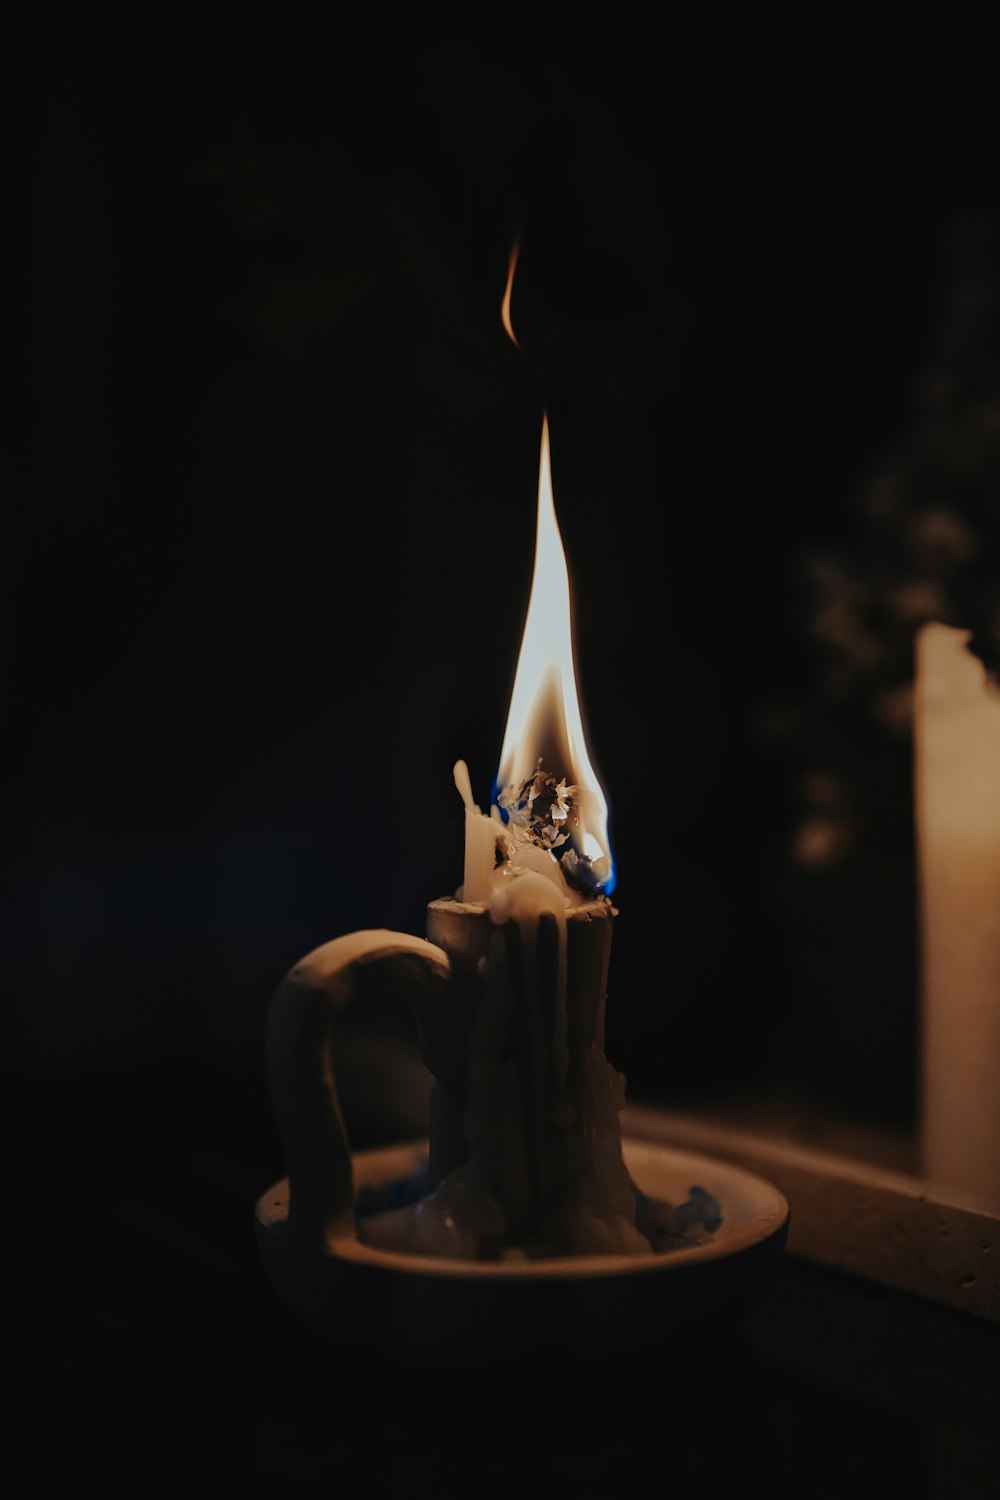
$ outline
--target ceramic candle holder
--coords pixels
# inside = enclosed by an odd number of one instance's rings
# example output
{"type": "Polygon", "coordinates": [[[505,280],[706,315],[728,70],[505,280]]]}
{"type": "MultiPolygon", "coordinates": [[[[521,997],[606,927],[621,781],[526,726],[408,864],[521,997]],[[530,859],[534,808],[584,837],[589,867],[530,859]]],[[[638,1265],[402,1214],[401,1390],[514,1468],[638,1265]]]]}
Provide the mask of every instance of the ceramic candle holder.
{"type": "Polygon", "coordinates": [[[271,1002],[266,1039],[268,1075],[288,1173],[256,1201],[256,1231],[263,1262],[278,1297],[302,1327],[358,1360],[382,1367],[497,1371],[528,1360],[533,1373],[578,1372],[616,1358],[649,1363],[690,1339],[710,1339],[745,1314],[763,1293],[783,1254],[788,1228],[788,1203],[772,1185],[725,1162],[620,1135],[618,1117],[625,1095],[603,1052],[603,1008],[611,916],[597,908],[531,935],[490,924],[489,914],[446,899],[428,907],[428,940],[380,928],[349,934],[317,948],[291,970],[271,1002]],[[423,1056],[435,1080],[427,1139],[352,1153],[336,1088],[336,1018],[345,1006],[388,993],[406,1000],[416,1015],[423,1056]]]}

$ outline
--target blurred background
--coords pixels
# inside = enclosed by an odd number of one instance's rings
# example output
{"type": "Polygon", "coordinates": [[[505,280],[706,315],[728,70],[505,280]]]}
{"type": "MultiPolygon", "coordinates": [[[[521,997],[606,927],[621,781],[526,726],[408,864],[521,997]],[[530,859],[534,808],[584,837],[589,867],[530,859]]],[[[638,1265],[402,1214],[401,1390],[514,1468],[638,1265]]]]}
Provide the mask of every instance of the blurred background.
{"type": "MultiPolygon", "coordinates": [[[[23,137],[30,174],[26,454],[9,514],[7,865],[11,943],[4,1072],[16,1154],[39,1200],[86,1200],[107,1170],[120,1200],[243,1213],[284,1167],[266,1092],[262,1032],[271,995],[291,964],[321,942],[363,926],[423,932],[426,903],[461,884],[464,822],[451,767],[462,756],[484,802],[496,767],[529,590],[542,411],[549,414],[555,499],[573,584],[579,685],[592,756],[607,792],[619,879],[606,1046],[635,1099],[701,1108],[754,1099],[906,1133],[913,1124],[916,1015],[910,708],[913,631],[931,617],[966,627],[993,672],[999,661],[996,119],[976,46],[889,65],[862,48],[850,60],[720,57],[675,33],[662,45],[600,10],[586,32],[545,7],[528,23],[382,39],[307,7],[267,37],[218,19],[191,27],[163,8],[130,18],[127,34],[89,18],[39,49],[23,137]],[[519,235],[513,347],[499,320],[509,252],[519,235]]],[[[349,1119],[358,1145],[421,1131],[427,1096],[407,1017],[386,1008],[345,1024],[340,1056],[349,1119]]]]}

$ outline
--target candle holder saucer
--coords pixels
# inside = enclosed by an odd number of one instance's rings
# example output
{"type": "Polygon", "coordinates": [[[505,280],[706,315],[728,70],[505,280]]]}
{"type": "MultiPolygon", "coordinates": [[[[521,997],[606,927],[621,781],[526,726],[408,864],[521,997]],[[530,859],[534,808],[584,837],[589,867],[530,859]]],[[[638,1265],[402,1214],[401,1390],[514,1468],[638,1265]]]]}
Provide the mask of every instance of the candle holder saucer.
{"type": "MultiPolygon", "coordinates": [[[[570,1374],[658,1364],[724,1336],[764,1295],[784,1253],[789,1221],[788,1201],[772,1184],[732,1164],[669,1145],[625,1137],[622,1154],[639,1190],[672,1204],[683,1201],[695,1184],[717,1200],[722,1221],[703,1242],[646,1255],[600,1254],[530,1260],[464,1260],[378,1248],[359,1237],[357,1221],[346,1220],[319,1250],[288,1235],[289,1179],[276,1182],[256,1202],[256,1233],[263,1264],[280,1301],[302,1327],[350,1359],[383,1369],[497,1373],[511,1367],[536,1375],[570,1374]]],[[[413,1179],[427,1157],[427,1142],[414,1140],[359,1152],[353,1158],[355,1205],[413,1179]]]]}

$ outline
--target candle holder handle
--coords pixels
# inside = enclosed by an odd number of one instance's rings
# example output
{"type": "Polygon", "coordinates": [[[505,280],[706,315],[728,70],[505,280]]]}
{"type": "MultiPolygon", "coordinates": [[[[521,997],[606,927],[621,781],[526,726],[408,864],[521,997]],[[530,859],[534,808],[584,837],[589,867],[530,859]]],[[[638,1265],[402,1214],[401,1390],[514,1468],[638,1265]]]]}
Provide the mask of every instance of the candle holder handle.
{"type": "Polygon", "coordinates": [[[348,1005],[366,996],[397,995],[414,1005],[438,994],[450,978],[451,968],[447,952],[427,940],[387,929],[367,929],[341,936],[313,950],[290,970],[273,997],[267,1018],[265,1046],[268,1080],[288,1173],[289,1203],[286,1234],[303,1246],[324,1250],[354,1219],[354,1181],[351,1149],[335,1084],[332,1037],[336,1016],[348,1005]]]}

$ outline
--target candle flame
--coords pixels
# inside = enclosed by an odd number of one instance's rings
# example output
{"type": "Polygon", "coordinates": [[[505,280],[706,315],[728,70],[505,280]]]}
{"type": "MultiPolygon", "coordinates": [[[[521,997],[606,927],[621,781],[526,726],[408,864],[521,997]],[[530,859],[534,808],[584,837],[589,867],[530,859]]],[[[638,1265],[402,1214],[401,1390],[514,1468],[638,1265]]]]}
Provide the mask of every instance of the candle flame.
{"type": "Polygon", "coordinates": [[[542,424],[534,570],[531,591],[496,780],[493,800],[513,836],[546,848],[558,859],[571,885],[609,896],[616,882],[608,835],[608,805],[587,752],[574,666],[571,601],[567,563],[554,506],[547,415],[542,424]]]}
{"type": "Polygon", "coordinates": [[[511,315],[511,302],[514,277],[520,248],[520,241],[516,237],[510,250],[507,281],[501,305],[501,318],[505,329],[512,342],[520,349],[520,346],[513,330],[511,315]]]}

